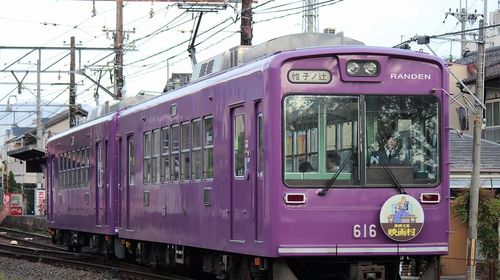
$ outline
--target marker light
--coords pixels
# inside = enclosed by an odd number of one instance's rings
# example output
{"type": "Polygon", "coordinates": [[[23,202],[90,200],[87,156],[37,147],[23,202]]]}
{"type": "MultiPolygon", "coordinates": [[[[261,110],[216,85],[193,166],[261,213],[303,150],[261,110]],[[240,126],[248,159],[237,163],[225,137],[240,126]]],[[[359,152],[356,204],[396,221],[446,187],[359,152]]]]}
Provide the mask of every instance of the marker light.
{"type": "Polygon", "coordinates": [[[360,77],[375,77],[379,75],[380,73],[380,65],[377,61],[361,60],[351,60],[347,62],[346,69],[347,73],[349,76],[360,77]]]}
{"type": "Polygon", "coordinates": [[[359,64],[354,61],[349,61],[347,64],[347,73],[351,76],[356,76],[356,75],[360,69],[360,68],[359,64]]]}
{"type": "Polygon", "coordinates": [[[420,196],[420,202],[423,203],[439,203],[440,201],[440,194],[438,193],[421,193],[420,196]]]}
{"type": "Polygon", "coordinates": [[[301,193],[286,193],[284,199],[286,204],[304,204],[306,199],[305,194],[301,193]]]}

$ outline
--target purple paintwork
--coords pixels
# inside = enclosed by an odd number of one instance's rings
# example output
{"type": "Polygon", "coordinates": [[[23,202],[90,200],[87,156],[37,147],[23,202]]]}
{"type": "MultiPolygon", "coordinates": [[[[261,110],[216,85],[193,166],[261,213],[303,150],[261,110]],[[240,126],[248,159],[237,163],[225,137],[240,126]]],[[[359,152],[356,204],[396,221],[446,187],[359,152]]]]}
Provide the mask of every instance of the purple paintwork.
{"type": "Polygon", "coordinates": [[[70,137],[75,137],[74,146],[90,146],[91,158],[90,188],[59,189],[56,177],[49,189],[49,220],[51,228],[68,229],[105,234],[115,234],[115,229],[120,238],[152,241],[269,257],[311,255],[446,255],[448,248],[449,194],[448,135],[448,98],[441,89],[448,89],[448,73],[442,61],[426,54],[393,49],[358,47],[336,47],[283,52],[207,78],[173,92],[161,96],[52,138],[47,145],[47,154],[56,158],[60,152],[71,148],[70,137]],[[353,238],[353,224],[378,224],[379,209],[387,198],[397,193],[396,188],[335,188],[323,197],[316,195],[317,189],[289,188],[284,185],[282,177],[282,99],[284,95],[297,92],[313,92],[317,94],[434,94],[441,101],[440,116],[441,178],[440,185],[434,188],[407,188],[408,194],[418,199],[421,193],[431,191],[441,194],[442,201],[438,204],[423,204],[426,220],[421,233],[413,240],[402,243],[389,240],[380,229],[374,238],[353,238]],[[143,132],[202,117],[213,114],[214,146],[214,179],[208,181],[142,185],[142,170],[143,132]],[[248,176],[235,180],[232,175],[232,152],[230,142],[232,135],[231,115],[244,112],[249,154],[248,176]],[[349,77],[345,72],[346,59],[376,59],[382,64],[382,74],[375,80],[349,77]],[[290,84],[286,76],[290,69],[331,69],[333,81],[329,84],[290,84]],[[95,146],[98,139],[108,141],[105,188],[96,188],[95,146]],[[256,171],[256,117],[260,111],[263,115],[264,143],[264,177],[259,177],[256,171]],[[124,172],[127,168],[127,140],[132,134],[136,144],[135,186],[129,186],[124,172]],[[433,79],[424,81],[418,80],[391,79],[390,72],[403,72],[430,73],[433,79]],[[285,205],[283,197],[287,193],[302,193],[306,195],[306,203],[302,205],[285,205]],[[211,188],[211,206],[204,205],[203,196],[204,188],[211,188]],[[177,104],[177,116],[171,117],[169,111],[172,104],[177,104]],[[150,202],[146,207],[143,202],[145,191],[149,192],[150,202]],[[89,204],[85,203],[85,192],[90,194],[89,204]]]}

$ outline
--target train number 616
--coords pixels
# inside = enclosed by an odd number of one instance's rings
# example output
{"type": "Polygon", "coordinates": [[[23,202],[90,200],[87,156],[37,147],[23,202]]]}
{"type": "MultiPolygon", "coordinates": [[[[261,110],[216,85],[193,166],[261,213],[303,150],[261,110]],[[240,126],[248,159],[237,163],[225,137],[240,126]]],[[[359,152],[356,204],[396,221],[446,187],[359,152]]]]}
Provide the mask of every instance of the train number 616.
{"type": "Polygon", "coordinates": [[[366,225],[368,224],[358,225],[360,224],[355,224],[353,227],[353,234],[354,238],[374,238],[377,236],[376,225],[374,224],[366,225]]]}

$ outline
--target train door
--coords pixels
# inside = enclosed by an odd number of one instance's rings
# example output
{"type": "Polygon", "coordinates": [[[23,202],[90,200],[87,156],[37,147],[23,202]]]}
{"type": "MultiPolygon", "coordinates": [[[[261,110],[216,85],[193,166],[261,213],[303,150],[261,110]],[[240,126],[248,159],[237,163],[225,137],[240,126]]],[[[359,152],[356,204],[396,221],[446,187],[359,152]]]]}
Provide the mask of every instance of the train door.
{"type": "Polygon", "coordinates": [[[122,217],[121,212],[122,214],[123,188],[123,181],[122,176],[123,178],[122,165],[122,139],[121,137],[117,137],[118,146],[117,151],[117,171],[118,173],[116,178],[117,182],[118,190],[117,213],[118,225],[117,224],[118,228],[121,228],[123,223],[122,222],[122,217]]]}
{"type": "Polygon", "coordinates": [[[263,121],[262,106],[261,102],[257,102],[255,109],[255,121],[253,126],[256,132],[254,135],[255,139],[254,138],[255,144],[251,146],[256,148],[254,166],[256,172],[253,172],[254,189],[254,209],[255,231],[255,240],[259,241],[262,240],[263,234],[264,205],[264,138],[263,121]]]}
{"type": "Polygon", "coordinates": [[[250,177],[250,159],[248,129],[246,129],[244,107],[238,107],[231,110],[231,154],[232,158],[231,173],[231,215],[231,240],[238,241],[244,241],[249,234],[253,232],[252,227],[252,187],[250,177]]]}

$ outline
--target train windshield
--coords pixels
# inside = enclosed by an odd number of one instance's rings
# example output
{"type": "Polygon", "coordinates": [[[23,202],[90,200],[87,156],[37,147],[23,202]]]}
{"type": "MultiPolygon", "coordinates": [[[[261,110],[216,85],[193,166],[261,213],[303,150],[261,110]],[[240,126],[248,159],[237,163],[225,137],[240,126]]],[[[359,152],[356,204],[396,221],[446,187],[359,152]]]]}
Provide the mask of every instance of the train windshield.
{"type": "Polygon", "coordinates": [[[284,99],[284,179],[287,186],[294,187],[322,187],[342,167],[332,187],[344,187],[353,186],[378,187],[393,186],[394,182],[388,174],[387,169],[403,186],[435,186],[439,178],[438,101],[435,96],[332,96],[290,95],[284,99]]]}

